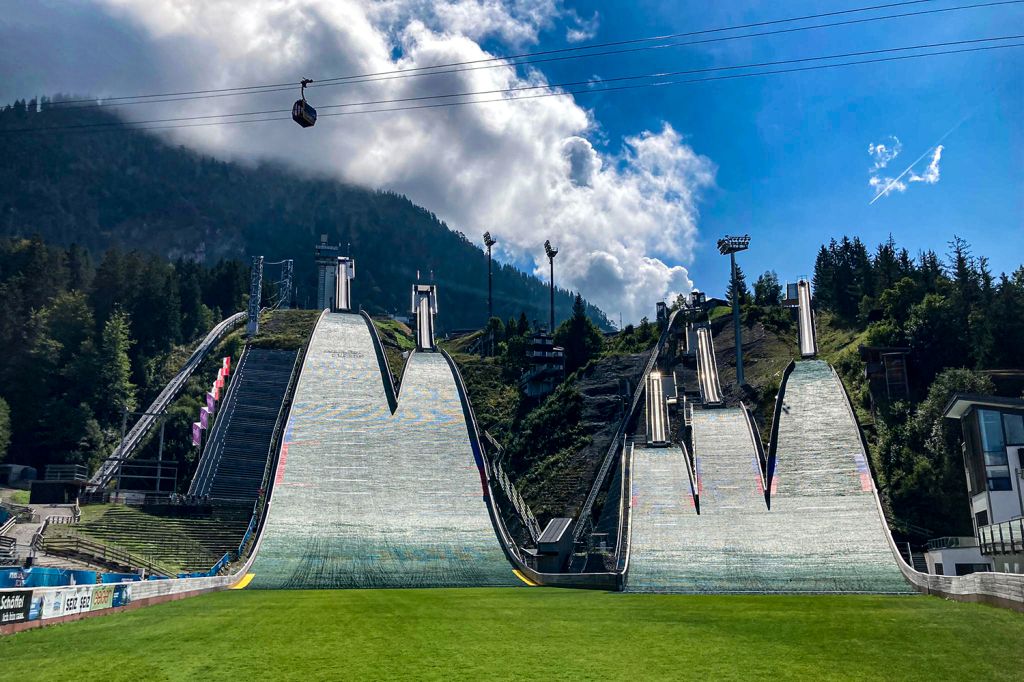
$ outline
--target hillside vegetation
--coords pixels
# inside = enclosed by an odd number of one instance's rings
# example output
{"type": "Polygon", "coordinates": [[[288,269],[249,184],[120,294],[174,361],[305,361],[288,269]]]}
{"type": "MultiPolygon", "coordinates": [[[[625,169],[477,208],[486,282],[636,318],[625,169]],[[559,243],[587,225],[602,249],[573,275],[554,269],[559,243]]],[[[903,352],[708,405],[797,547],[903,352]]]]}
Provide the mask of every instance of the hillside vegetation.
{"type": "Polygon", "coordinates": [[[845,238],[822,246],[816,261],[814,280],[815,303],[819,310],[819,339],[823,356],[835,365],[847,386],[867,437],[874,472],[896,529],[923,536],[970,534],[972,530],[968,510],[962,458],[958,444],[958,425],[942,418],[942,410],[955,392],[990,393],[997,390],[1019,396],[1020,387],[994,385],[989,370],[1024,368],[1020,339],[1024,337],[1024,266],[996,277],[989,269],[987,258],[972,256],[968,243],[954,236],[945,259],[928,250],[913,258],[890,238],[871,254],[859,240],[845,238]],[[909,395],[894,398],[867,383],[858,346],[907,348],[909,395]]]}

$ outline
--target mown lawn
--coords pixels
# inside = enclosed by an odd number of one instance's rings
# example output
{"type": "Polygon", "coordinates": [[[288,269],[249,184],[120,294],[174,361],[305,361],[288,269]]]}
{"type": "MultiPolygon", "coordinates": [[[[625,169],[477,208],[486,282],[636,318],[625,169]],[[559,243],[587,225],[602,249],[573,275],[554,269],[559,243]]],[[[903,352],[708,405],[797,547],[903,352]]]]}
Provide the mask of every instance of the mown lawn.
{"type": "Polygon", "coordinates": [[[1020,679],[1024,671],[1024,614],[979,605],[948,602],[925,596],[691,596],[637,595],[525,588],[517,589],[225,592],[0,638],[0,678],[14,680],[65,679],[87,680],[342,679],[601,679],[605,680],[696,679],[1020,679]]]}

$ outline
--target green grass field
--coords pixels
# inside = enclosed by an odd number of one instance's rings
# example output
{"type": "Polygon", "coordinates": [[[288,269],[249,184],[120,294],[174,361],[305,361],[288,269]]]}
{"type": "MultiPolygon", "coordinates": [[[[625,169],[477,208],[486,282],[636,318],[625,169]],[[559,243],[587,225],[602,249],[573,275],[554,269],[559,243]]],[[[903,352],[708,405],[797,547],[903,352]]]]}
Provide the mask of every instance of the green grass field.
{"type": "Polygon", "coordinates": [[[0,637],[0,680],[394,679],[709,679],[765,678],[933,680],[1021,679],[1024,668],[1024,614],[921,596],[689,596],[641,595],[528,588],[508,589],[226,592],[0,637]]]}

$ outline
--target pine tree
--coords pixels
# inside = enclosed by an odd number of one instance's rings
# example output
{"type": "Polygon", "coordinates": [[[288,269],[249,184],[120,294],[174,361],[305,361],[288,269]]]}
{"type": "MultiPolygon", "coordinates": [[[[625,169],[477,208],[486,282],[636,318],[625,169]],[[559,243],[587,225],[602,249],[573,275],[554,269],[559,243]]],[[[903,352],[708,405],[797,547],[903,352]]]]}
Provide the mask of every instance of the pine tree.
{"type": "Polygon", "coordinates": [[[128,354],[133,342],[129,333],[130,326],[127,314],[120,309],[116,309],[103,327],[101,348],[99,354],[101,383],[98,387],[95,404],[102,407],[98,410],[101,422],[109,426],[119,423],[124,411],[133,411],[137,408],[136,395],[136,387],[131,381],[131,362],[128,354]]]}
{"type": "Polygon", "coordinates": [[[813,279],[813,287],[817,306],[822,309],[834,310],[836,302],[835,291],[835,240],[831,240],[829,248],[822,244],[816,258],[813,279]]]}
{"type": "Polygon", "coordinates": [[[774,271],[765,271],[756,281],[754,287],[754,304],[761,306],[777,306],[781,304],[782,300],[782,288],[777,275],[774,271]]]}
{"type": "MultiPolygon", "coordinates": [[[[750,302],[750,294],[746,279],[741,267],[737,264],[736,268],[735,287],[738,293],[738,299],[740,306],[745,305],[750,302]]],[[[734,292],[733,291],[734,283],[730,275],[730,282],[727,288],[726,299],[730,306],[732,305],[734,292]]]]}
{"type": "Polygon", "coordinates": [[[560,325],[554,335],[555,344],[561,346],[565,350],[566,372],[572,372],[584,365],[601,350],[603,339],[601,333],[586,314],[586,306],[581,296],[577,294],[574,301],[571,317],[560,325]]]}

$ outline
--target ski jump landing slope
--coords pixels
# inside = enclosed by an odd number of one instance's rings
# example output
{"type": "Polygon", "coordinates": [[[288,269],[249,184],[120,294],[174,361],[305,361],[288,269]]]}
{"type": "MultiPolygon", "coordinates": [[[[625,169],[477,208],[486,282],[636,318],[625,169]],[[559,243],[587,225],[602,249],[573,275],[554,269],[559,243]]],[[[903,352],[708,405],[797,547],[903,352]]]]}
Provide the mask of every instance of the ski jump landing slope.
{"type": "Polygon", "coordinates": [[[404,374],[397,410],[392,415],[368,322],[357,314],[337,313],[322,316],[310,342],[290,414],[277,469],[271,504],[252,568],[251,588],[344,588],[514,585],[519,584],[499,543],[490,518],[479,469],[470,442],[463,407],[451,369],[442,353],[414,353],[404,374]]]}
{"type": "Polygon", "coordinates": [[[634,591],[710,593],[773,591],[777,571],[763,560],[765,532],[770,523],[763,492],[760,467],[742,410],[733,408],[713,410],[694,410],[692,418],[695,468],[700,506],[699,515],[691,493],[690,476],[681,448],[635,448],[632,470],[633,515],[627,590],[634,591]]]}
{"type": "Polygon", "coordinates": [[[793,588],[800,590],[864,592],[912,592],[912,587],[902,576],[887,537],[888,530],[880,510],[859,431],[840,380],[825,361],[798,361],[786,382],[779,422],[776,465],[772,485],[770,514],[789,530],[794,550],[785,557],[787,575],[793,588]]]}
{"type": "Polygon", "coordinates": [[[770,509],[765,505],[758,460],[741,410],[694,411],[692,421],[700,514],[694,503],[683,452],[678,449],[635,449],[632,467],[632,496],[630,557],[626,585],[628,591],[670,592],[893,593],[914,591],[902,576],[891,550],[858,431],[841,385],[826,362],[798,362],[784,386],[770,509]]]}

